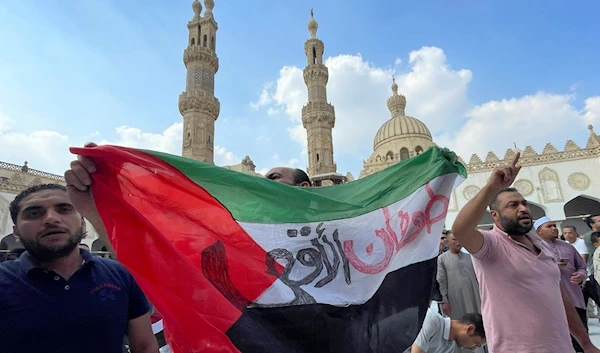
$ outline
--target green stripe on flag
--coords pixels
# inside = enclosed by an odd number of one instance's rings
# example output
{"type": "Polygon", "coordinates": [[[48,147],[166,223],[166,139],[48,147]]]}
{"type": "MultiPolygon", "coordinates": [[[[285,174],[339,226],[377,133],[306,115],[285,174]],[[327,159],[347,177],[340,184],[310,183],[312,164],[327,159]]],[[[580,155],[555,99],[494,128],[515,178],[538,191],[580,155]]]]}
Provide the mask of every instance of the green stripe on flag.
{"type": "Polygon", "coordinates": [[[144,151],[170,164],[207,191],[227,208],[237,221],[253,223],[296,223],[325,221],[355,217],[382,208],[405,198],[436,177],[454,173],[466,178],[467,173],[464,166],[458,162],[455,154],[449,150],[433,147],[420,155],[396,164],[369,176],[349,183],[327,187],[303,188],[290,186],[259,177],[241,173],[194,160],[155,151],[144,151]]]}

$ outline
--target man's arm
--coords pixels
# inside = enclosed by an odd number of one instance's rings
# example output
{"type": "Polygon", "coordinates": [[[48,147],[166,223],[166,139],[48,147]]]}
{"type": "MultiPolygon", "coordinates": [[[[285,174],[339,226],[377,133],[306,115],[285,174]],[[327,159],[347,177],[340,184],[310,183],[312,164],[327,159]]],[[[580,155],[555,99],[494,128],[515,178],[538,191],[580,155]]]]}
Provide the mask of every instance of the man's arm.
{"type": "Polygon", "coordinates": [[[585,353],[600,353],[600,352],[592,343],[589,337],[589,335],[574,306],[570,300],[567,293],[564,288],[564,285],[561,280],[561,291],[564,307],[567,315],[567,319],[571,335],[575,338],[583,349],[585,353]]]}
{"type": "Polygon", "coordinates": [[[442,257],[438,256],[437,261],[437,270],[436,279],[439,285],[440,294],[442,295],[442,302],[448,302],[448,298],[447,297],[448,293],[447,276],[445,267],[443,262],[442,257]]]}
{"type": "Polygon", "coordinates": [[[484,240],[483,234],[476,228],[482,218],[489,204],[498,193],[487,184],[460,210],[452,226],[452,233],[460,243],[469,253],[474,254],[478,252],[482,248],[484,240]]]}
{"type": "Polygon", "coordinates": [[[134,319],[129,320],[128,329],[128,335],[127,335],[130,347],[131,353],[157,353],[159,350],[158,344],[151,327],[150,312],[134,319]]]}
{"type": "Polygon", "coordinates": [[[442,256],[438,256],[437,263],[437,270],[436,279],[439,285],[439,290],[442,297],[442,310],[444,315],[449,316],[451,315],[451,309],[450,305],[448,301],[448,291],[447,274],[443,260],[442,256]]]}
{"type": "Polygon", "coordinates": [[[585,264],[586,263],[587,265],[588,255],[588,254],[579,253],[585,264]]]}
{"type": "Polygon", "coordinates": [[[586,263],[583,259],[579,253],[575,252],[574,257],[575,272],[572,276],[572,280],[575,280],[575,284],[579,284],[585,281],[588,276],[587,271],[587,267],[586,263]]]}
{"type": "Polygon", "coordinates": [[[498,167],[492,173],[487,183],[461,210],[458,214],[452,226],[452,232],[466,250],[471,254],[475,254],[483,247],[484,237],[476,228],[483,216],[488,206],[497,194],[502,190],[510,186],[514,181],[521,167],[517,163],[520,157],[520,153],[518,151],[511,162],[504,167],[498,167]]]}
{"type": "Polygon", "coordinates": [[[415,343],[413,343],[410,353],[428,353],[423,350],[415,343]]]}
{"type": "MultiPolygon", "coordinates": [[[[82,216],[87,219],[97,232],[99,237],[107,247],[110,253],[115,254],[114,249],[110,243],[106,229],[96,207],[94,199],[90,189],[93,182],[93,174],[98,169],[92,158],[78,156],[77,160],[71,162],[70,169],[65,172],[65,178],[67,191],[71,202],[82,216]]],[[[98,146],[94,143],[87,143],[84,147],[92,148],[98,146]]]]}

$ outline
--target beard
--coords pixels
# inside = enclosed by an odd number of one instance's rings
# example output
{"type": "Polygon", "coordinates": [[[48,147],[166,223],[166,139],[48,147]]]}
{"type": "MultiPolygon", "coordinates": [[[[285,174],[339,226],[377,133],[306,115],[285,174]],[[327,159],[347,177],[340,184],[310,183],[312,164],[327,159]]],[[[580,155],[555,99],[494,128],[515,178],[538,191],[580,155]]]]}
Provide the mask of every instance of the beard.
{"type": "Polygon", "coordinates": [[[82,226],[68,238],[67,243],[59,246],[49,247],[44,245],[37,239],[27,239],[21,238],[22,245],[31,255],[36,260],[40,262],[48,262],[65,256],[71,253],[74,249],[78,247],[83,237],[84,233],[83,226],[82,226]]]}
{"type": "Polygon", "coordinates": [[[501,215],[500,216],[500,222],[502,226],[504,231],[509,235],[520,236],[527,234],[533,228],[533,224],[530,220],[528,225],[520,224],[518,219],[507,218],[501,215]]]}

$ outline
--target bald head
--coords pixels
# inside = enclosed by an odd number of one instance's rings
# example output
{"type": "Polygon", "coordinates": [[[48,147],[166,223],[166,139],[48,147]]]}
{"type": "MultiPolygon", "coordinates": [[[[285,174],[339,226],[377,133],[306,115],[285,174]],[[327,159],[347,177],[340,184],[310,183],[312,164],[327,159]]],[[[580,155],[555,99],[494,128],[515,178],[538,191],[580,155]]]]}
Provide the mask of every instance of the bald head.
{"type": "Polygon", "coordinates": [[[306,187],[310,187],[311,183],[309,178],[307,174],[303,171],[299,169],[290,168],[286,167],[275,167],[268,171],[265,177],[268,179],[292,186],[306,187]]]}

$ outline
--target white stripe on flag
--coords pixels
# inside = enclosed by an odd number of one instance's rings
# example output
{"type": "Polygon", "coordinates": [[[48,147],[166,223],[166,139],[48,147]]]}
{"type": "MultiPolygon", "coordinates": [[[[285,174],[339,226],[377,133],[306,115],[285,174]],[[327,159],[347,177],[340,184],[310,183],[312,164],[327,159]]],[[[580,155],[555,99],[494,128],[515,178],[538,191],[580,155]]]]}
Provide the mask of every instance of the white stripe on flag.
{"type": "Polygon", "coordinates": [[[239,223],[266,252],[270,252],[281,266],[288,268],[290,274],[283,273],[279,278],[257,301],[257,305],[274,306],[319,303],[340,306],[362,304],[369,300],[378,289],[388,273],[412,264],[431,259],[438,254],[440,235],[443,229],[450,193],[464,179],[455,173],[436,178],[407,197],[387,207],[356,217],[332,221],[297,224],[275,224],[239,223]],[[412,235],[413,240],[398,250],[395,245],[390,248],[389,234],[399,241],[412,235]],[[344,270],[341,249],[350,263],[344,270]],[[333,270],[336,258],[340,261],[337,271],[333,270]]]}

